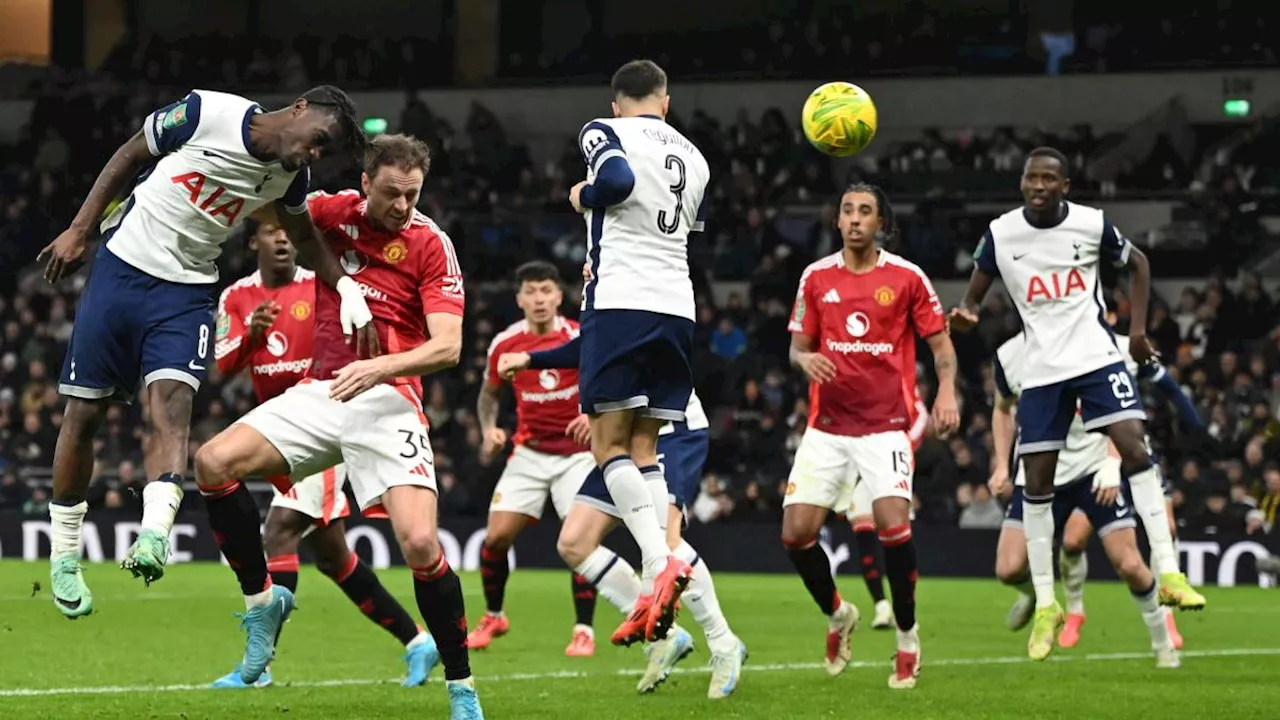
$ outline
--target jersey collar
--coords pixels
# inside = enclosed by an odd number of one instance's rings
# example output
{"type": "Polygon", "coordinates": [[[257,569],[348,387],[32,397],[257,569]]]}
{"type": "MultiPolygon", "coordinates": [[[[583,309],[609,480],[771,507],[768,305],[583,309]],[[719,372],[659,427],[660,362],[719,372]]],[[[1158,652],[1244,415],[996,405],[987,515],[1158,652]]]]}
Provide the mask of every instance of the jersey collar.
{"type": "Polygon", "coordinates": [[[271,162],[271,159],[262,157],[253,152],[251,145],[250,130],[251,119],[256,115],[264,112],[260,105],[253,103],[246,111],[242,121],[242,139],[245,150],[248,154],[258,160],[265,162],[271,162]]]}
{"type": "Polygon", "coordinates": [[[661,121],[664,119],[658,115],[654,114],[642,114],[636,117],[648,118],[657,120],[661,121]]]}
{"type": "Polygon", "coordinates": [[[1060,225],[1066,220],[1069,214],[1070,203],[1065,200],[1061,201],[1061,211],[1058,217],[1054,221],[1047,225],[1040,225],[1033,221],[1027,210],[1025,204],[1022,209],[1022,215],[1027,224],[1034,228],[1041,229],[1051,229],[1060,225]]]}

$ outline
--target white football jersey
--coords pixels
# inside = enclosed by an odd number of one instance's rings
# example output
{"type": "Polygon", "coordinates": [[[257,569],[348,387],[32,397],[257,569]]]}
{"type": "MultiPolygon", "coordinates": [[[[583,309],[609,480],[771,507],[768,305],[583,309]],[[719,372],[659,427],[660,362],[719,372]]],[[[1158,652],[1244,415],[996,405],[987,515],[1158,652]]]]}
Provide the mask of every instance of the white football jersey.
{"type": "Polygon", "coordinates": [[[635,309],[695,319],[694,297],[688,262],[688,234],[703,230],[704,196],[709,180],[709,167],[702,154],[687,138],[656,116],[596,119],[583,126],[578,142],[587,166],[587,182],[592,182],[603,163],[613,157],[625,157],[636,179],[628,199],[602,210],[587,210],[588,254],[591,275],[584,290],[583,309],[635,309]]]}
{"type": "Polygon", "coordinates": [[[131,195],[104,220],[100,229],[110,251],[125,262],[159,279],[185,284],[204,284],[218,281],[216,260],[236,224],[267,203],[283,198],[291,212],[305,213],[309,171],[286,172],[278,161],[263,161],[252,155],[248,147],[250,118],[264,110],[255,103],[236,95],[195,89],[182,99],[147,116],[142,129],[151,153],[161,159],[141,175],[131,195]]]}
{"type": "MultiPolygon", "coordinates": [[[[1070,425],[1065,447],[1059,451],[1055,473],[1055,487],[1065,485],[1096,471],[1108,456],[1108,447],[1106,434],[1087,432],[1079,409],[1070,425]]],[[[993,365],[993,371],[1000,393],[1007,397],[1018,398],[1025,387],[1028,368],[1027,339],[1025,333],[1019,333],[998,347],[993,365]]],[[[1015,469],[1016,475],[1015,484],[1020,487],[1025,486],[1025,470],[1020,458],[1015,469]]]]}
{"type": "Polygon", "coordinates": [[[1062,221],[1050,228],[1036,228],[1027,221],[1021,208],[1010,211],[992,221],[975,254],[976,265],[988,274],[1002,279],[1023,322],[1026,338],[1025,387],[1041,387],[1077,377],[1123,360],[1106,320],[1099,271],[1099,261],[1125,265],[1133,247],[1098,209],[1065,201],[1062,221]]]}
{"type": "MultiPolygon", "coordinates": [[[[701,402],[695,391],[691,393],[689,402],[686,409],[684,422],[689,430],[704,430],[709,428],[709,419],[701,402]]],[[[675,423],[668,422],[660,430],[659,435],[667,435],[676,431],[675,423]]]]}

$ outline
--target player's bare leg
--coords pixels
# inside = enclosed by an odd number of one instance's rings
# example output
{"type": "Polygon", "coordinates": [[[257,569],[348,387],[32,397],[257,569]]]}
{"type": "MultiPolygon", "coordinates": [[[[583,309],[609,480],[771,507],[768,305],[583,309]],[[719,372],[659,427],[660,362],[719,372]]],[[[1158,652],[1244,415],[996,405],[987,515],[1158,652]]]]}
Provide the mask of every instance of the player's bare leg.
{"type": "Polygon", "coordinates": [[[238,478],[256,475],[285,475],[289,473],[288,464],[275,447],[258,431],[244,424],[235,424],[217,435],[198,451],[195,459],[196,481],[206,502],[211,529],[222,553],[237,576],[246,604],[243,626],[247,633],[246,653],[239,669],[244,684],[256,684],[272,659],[276,637],[293,608],[293,594],[286,588],[272,585],[263,548],[259,510],[253,496],[238,478]]]}
{"type": "Polygon", "coordinates": [[[144,462],[145,471],[149,480],[143,492],[143,517],[139,535],[120,565],[148,585],[163,576],[168,557],[172,527],[183,496],[183,476],[188,465],[188,442],[194,389],[183,381],[160,379],[149,383],[144,390],[149,419],[148,440],[144,462]]]}
{"type": "Polygon", "coordinates": [[[1014,589],[1019,593],[1007,616],[1007,626],[1012,631],[1022,630],[1031,619],[1034,608],[1034,595],[1028,567],[1025,535],[1022,526],[1011,521],[1006,521],[999,536],[997,548],[996,574],[1001,583],[1014,589]]]}
{"type": "Polygon", "coordinates": [[[850,517],[850,523],[854,533],[861,575],[874,604],[875,612],[871,627],[875,629],[889,629],[893,624],[892,608],[886,597],[884,589],[884,571],[883,550],[880,544],[873,514],[850,517]]]}
{"type": "Polygon", "coordinates": [[[446,685],[454,717],[481,716],[470,666],[467,644],[467,625],[463,593],[459,578],[447,562],[438,539],[438,501],[436,493],[431,489],[419,486],[394,486],[385,491],[381,499],[389,517],[403,556],[413,572],[415,594],[419,610],[436,642],[445,673],[446,685]],[[473,708],[473,715],[465,714],[473,708]]]}
{"type": "Polygon", "coordinates": [[[1058,452],[1052,450],[1021,455],[1026,475],[1026,484],[1024,488],[1023,527],[1026,538],[1027,554],[1036,607],[1032,629],[1028,642],[1028,653],[1032,660],[1044,660],[1051,653],[1055,639],[1065,622],[1065,614],[1055,598],[1053,560],[1053,541],[1055,533],[1055,523],[1053,513],[1054,485],[1058,452]]]}
{"type": "Polygon", "coordinates": [[[575,502],[563,522],[557,543],[557,550],[567,566],[595,587],[602,596],[625,616],[631,615],[641,591],[641,585],[635,571],[626,560],[601,544],[602,540],[621,520],[582,502],[575,502]]]}
{"type": "Polygon", "coordinates": [[[873,511],[880,541],[884,549],[886,574],[889,582],[895,622],[897,646],[894,674],[889,677],[889,687],[897,689],[914,688],[920,668],[921,650],[915,612],[915,594],[918,575],[918,560],[910,522],[911,500],[895,496],[875,498],[873,511]]]}
{"type": "Polygon", "coordinates": [[[1130,419],[1107,426],[1106,430],[1121,457],[1122,469],[1129,482],[1135,508],[1147,534],[1151,548],[1152,569],[1159,575],[1159,591],[1161,604],[1185,610],[1202,610],[1206,604],[1204,596],[1193,589],[1180,569],[1170,530],[1162,484],[1158,466],[1152,464],[1145,440],[1145,426],[1140,420],[1130,419]]]}
{"type": "Polygon", "coordinates": [[[1156,579],[1145,563],[1138,548],[1135,529],[1125,527],[1102,533],[1100,538],[1108,557],[1120,578],[1126,583],[1147,627],[1159,668],[1177,668],[1180,664],[1178,652],[1173,646],[1165,620],[1166,611],[1159,603],[1156,579]]]}
{"type": "Polygon", "coordinates": [[[670,554],[665,538],[666,484],[661,487],[661,501],[656,500],[657,491],[646,481],[642,468],[657,468],[657,435],[664,421],[639,417],[634,410],[619,410],[590,415],[592,452],[603,473],[605,483],[628,529],[640,549],[642,558],[642,593],[632,613],[612,635],[613,644],[627,645],[640,640],[653,640],[664,636],[674,619],[678,599],[693,574],[688,566],[670,554]]]}
{"type": "Polygon", "coordinates": [[[480,551],[482,583],[486,604],[486,612],[467,639],[468,647],[477,650],[487,648],[494,639],[508,633],[509,623],[503,612],[505,589],[510,573],[508,553],[516,538],[533,518],[519,513],[492,510],[489,515],[485,538],[480,551]]]}
{"type": "MultiPolygon", "coordinates": [[[[732,631],[719,604],[712,575],[706,563],[699,554],[682,536],[683,514],[677,506],[668,505],[667,542],[674,554],[693,569],[693,581],[682,596],[683,602],[703,631],[711,654],[712,675],[707,696],[713,700],[728,697],[736,689],[747,654],[747,647],[732,631]]],[[[692,642],[687,640],[687,632],[671,632],[663,639],[646,648],[651,660],[650,667],[664,667],[663,656],[672,656],[671,667],[692,651],[692,642]]]]}
{"type": "Polygon", "coordinates": [[[836,587],[827,553],[818,542],[818,536],[829,512],[826,507],[804,504],[794,504],[783,507],[782,542],[798,573],[814,601],[828,620],[829,628],[826,640],[825,664],[827,673],[833,676],[842,673],[851,658],[850,636],[857,626],[859,614],[855,605],[842,601],[836,587]]]}
{"type": "Polygon", "coordinates": [[[82,529],[87,509],[85,494],[92,479],[94,462],[93,441],[105,417],[109,404],[106,398],[94,400],[69,397],[64,411],[53,458],[53,491],[49,509],[51,525],[51,586],[55,605],[62,614],[72,620],[93,613],[93,597],[84,581],[80,564],[82,529]]]}
{"type": "Polygon", "coordinates": [[[1066,602],[1066,618],[1063,630],[1059,633],[1057,642],[1061,647],[1068,648],[1073,647],[1079,642],[1081,629],[1086,620],[1084,605],[1084,586],[1088,571],[1087,558],[1085,554],[1088,540],[1094,530],[1083,512],[1076,511],[1072,513],[1065,526],[1060,550],[1059,563],[1066,602]]]}

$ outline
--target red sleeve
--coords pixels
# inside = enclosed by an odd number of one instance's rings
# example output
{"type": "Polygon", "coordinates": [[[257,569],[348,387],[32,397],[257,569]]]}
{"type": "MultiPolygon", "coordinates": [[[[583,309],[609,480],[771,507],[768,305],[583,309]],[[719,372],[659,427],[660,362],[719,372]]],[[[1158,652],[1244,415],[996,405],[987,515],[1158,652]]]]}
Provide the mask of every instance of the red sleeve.
{"type": "Polygon", "coordinates": [[[344,213],[345,209],[360,197],[358,192],[354,190],[343,190],[338,193],[332,194],[322,191],[311,192],[307,197],[307,206],[314,224],[322,231],[336,226],[339,222],[344,213]]]}
{"type": "Polygon", "coordinates": [[[418,289],[425,314],[444,313],[463,315],[465,300],[462,272],[452,243],[447,234],[437,228],[427,235],[427,245],[418,289]]]}
{"type": "Polygon", "coordinates": [[[788,327],[789,332],[797,333],[812,339],[816,339],[819,332],[819,323],[814,301],[814,272],[806,271],[801,278],[788,327]]]}
{"type": "Polygon", "coordinates": [[[912,300],[911,315],[917,334],[922,338],[926,338],[935,334],[945,331],[946,325],[941,303],[930,280],[921,269],[912,267],[911,272],[911,296],[912,300]]]}
{"type": "Polygon", "coordinates": [[[240,294],[235,292],[235,286],[224,289],[219,300],[215,345],[215,358],[219,371],[226,375],[232,375],[240,371],[249,363],[253,350],[249,345],[248,330],[244,321],[245,314],[239,307],[237,300],[240,294]]]}
{"type": "Polygon", "coordinates": [[[502,353],[499,338],[495,337],[488,349],[486,363],[486,371],[485,375],[487,384],[491,386],[499,386],[504,383],[497,371],[497,365],[498,359],[502,353]]]}

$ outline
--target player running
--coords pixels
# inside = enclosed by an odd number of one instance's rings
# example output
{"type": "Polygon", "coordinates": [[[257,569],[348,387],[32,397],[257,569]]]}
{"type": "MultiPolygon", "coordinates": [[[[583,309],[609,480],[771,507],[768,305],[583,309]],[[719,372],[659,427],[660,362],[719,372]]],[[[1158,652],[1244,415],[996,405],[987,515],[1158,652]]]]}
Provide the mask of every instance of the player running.
{"type": "Polygon", "coordinates": [[[582,407],[590,416],[592,453],[641,553],[643,592],[633,611],[610,638],[616,645],[661,638],[674,620],[678,598],[694,574],[688,563],[672,555],[665,540],[667,483],[657,457],[657,437],[663,424],[682,421],[692,392],[691,356],[695,306],[688,264],[688,234],[701,231],[709,167],[697,147],[664,121],[669,108],[666,73],[650,60],[635,60],[624,65],[612,76],[614,118],[589,121],[579,133],[579,146],[587,167],[587,179],[570,189],[571,205],[586,216],[590,276],[585,286],[581,324],[580,390],[582,407]]]}
{"type": "Polygon", "coordinates": [[[80,302],[58,389],[67,399],[54,458],[51,516],[51,578],[55,607],[69,619],[89,615],[95,608],[79,564],[82,527],[87,508],[83,498],[92,476],[94,439],[111,402],[130,402],[141,385],[149,424],[144,463],[149,483],[144,490],[141,532],[121,564],[148,584],[164,576],[173,521],[182,499],[192,401],[205,377],[209,358],[219,254],[236,223],[271,201],[283,207],[282,228],[326,286],[336,287],[344,328],[368,326],[370,315],[365,300],[327,247],[314,236],[305,208],[310,162],[363,144],[350,97],[333,86],[319,86],[283,109],[268,113],[250,99],[199,89],[147,116],[140,130],[117,150],[104,167],[69,228],[40,252],[49,258],[44,277],[53,284],[72,272],[83,258],[93,224],[99,221],[109,203],[136,178],[132,192],[101,224],[102,241],[80,302]]]}
{"type": "Polygon", "coordinates": [[[1041,147],[1029,153],[1020,185],[1026,204],[992,221],[975,254],[976,263],[962,307],[951,311],[951,328],[965,332],[977,323],[980,306],[995,277],[1002,277],[1023,322],[1026,339],[1022,373],[1025,379],[1018,402],[1018,452],[1026,473],[1023,518],[1036,610],[1027,652],[1033,660],[1046,659],[1066,618],[1054,594],[1052,541],[1054,482],[1058,451],[1063,448],[1078,407],[1086,430],[1107,432],[1118,451],[1136,506],[1151,544],[1161,603],[1187,609],[1203,609],[1205,600],[1178,570],[1168,526],[1158,466],[1152,465],[1146,445],[1142,402],[1109,326],[1105,325],[1098,271],[1102,259],[1131,269],[1131,355],[1141,364],[1157,356],[1145,334],[1151,270],[1145,255],[1118,232],[1098,209],[1065,201],[1069,186],[1067,159],[1056,149],[1041,147]]]}
{"type": "MultiPolygon", "coordinates": [[[[245,221],[250,250],[257,252],[259,270],[224,289],[219,302],[214,353],[220,372],[229,377],[249,368],[255,394],[260,403],[279,395],[305,378],[313,357],[315,274],[295,265],[295,251],[280,226],[250,218],[245,221]]],[[[293,483],[288,477],[272,479],[277,489],[267,517],[265,534],[268,567],[272,581],[296,594],[299,566],[298,545],[304,538],[315,557],[317,568],[331,578],[367,617],[396,637],[406,649],[404,659],[409,669],[404,686],[422,685],[439,657],[434,642],[382,585],[373,571],[348,549],[343,518],[348,515],[345,466],[341,464],[293,483]]],[[[238,667],[212,683],[213,688],[263,687],[273,682],[269,667],[252,686],[244,683],[238,667]]]]}
{"type": "MultiPolygon", "coordinates": [[[[872,509],[874,500],[867,483],[859,483],[854,487],[846,515],[854,531],[856,548],[859,556],[860,574],[874,602],[874,615],[871,628],[880,630],[892,628],[894,622],[891,603],[886,599],[884,588],[884,569],[883,550],[878,535],[872,509]]],[[[908,374],[904,370],[904,380],[908,381],[909,387],[904,386],[904,392],[909,404],[909,428],[907,433],[912,445],[913,457],[923,440],[929,421],[928,409],[920,395],[914,371],[908,374]]]]}
{"type": "Polygon", "coordinates": [[[932,413],[938,434],[944,437],[959,426],[955,386],[956,358],[933,285],[917,266],[877,246],[896,232],[892,209],[881,189],[860,183],[846,189],[840,198],[837,226],[844,243],[841,251],[812,263],[802,274],[789,327],[792,334],[790,359],[811,381],[808,426],[796,454],[784,500],[782,541],[807,589],[829,621],[825,668],[831,676],[842,672],[851,658],[849,638],[860,617],[855,606],[841,600],[818,536],[830,510],[844,510],[855,487],[866,484],[884,555],[897,631],[895,670],[887,681],[892,689],[914,688],[920,665],[920,643],[915,615],[916,555],[910,521],[914,461],[910,430],[915,369],[915,333],[929,343],[939,381],[932,413]]]}
{"type": "MultiPolygon", "coordinates": [[[[1075,512],[1064,528],[1059,559],[1066,603],[1066,617],[1064,626],[1058,637],[1058,646],[1073,647],[1079,642],[1081,629],[1086,621],[1083,598],[1088,569],[1085,549],[1093,528],[1083,512],[1075,512]]],[[[1141,381],[1151,381],[1172,401],[1181,419],[1192,428],[1202,428],[1203,424],[1194,406],[1161,364],[1155,361],[1139,365],[1128,352],[1128,336],[1116,335],[1117,346],[1125,357],[1126,366],[1132,376],[1141,381]]],[[[1165,485],[1165,508],[1170,534],[1174,544],[1174,559],[1178,557],[1176,524],[1167,479],[1165,485]]],[[[1166,612],[1165,616],[1170,638],[1175,648],[1181,651],[1183,642],[1172,613],[1166,612]]],[[[1034,604],[1031,595],[1023,595],[1018,602],[1022,606],[1023,626],[1029,620],[1034,604]]],[[[1116,321],[1114,302],[1106,296],[1107,323],[1114,328],[1116,321]]],[[[1158,459],[1152,450],[1152,463],[1157,465],[1158,459]]],[[[1154,568],[1155,556],[1153,552],[1151,562],[1154,568]]]]}
{"type": "Polygon", "coordinates": [[[420,141],[399,134],[374,138],[365,156],[361,194],[354,191],[312,196],[306,204],[324,238],[359,282],[359,291],[369,299],[377,332],[371,348],[346,341],[340,331],[335,294],[322,286],[316,292],[315,357],[305,380],[251,411],[201,448],[196,457],[196,478],[208,506],[211,528],[245,595],[246,654],[240,669],[243,682],[256,683],[272,656],[275,637],[294,605],[291,591],[272,584],[262,546],[258,511],[250,492],[237,479],[251,475],[307,477],[345,460],[352,489],[361,511],[382,503],[413,576],[418,607],[439,647],[453,718],[482,718],[467,654],[465,610],[461,584],[442,552],[437,535],[437,498],[432,449],[421,401],[421,377],[454,366],[460,357],[464,300],[462,276],[451,241],[434,222],[414,209],[429,165],[429,149],[420,141]]]}
{"type": "MultiPolygon", "coordinates": [[[[1106,553],[1118,575],[1127,584],[1146,624],[1159,668],[1177,668],[1181,663],[1167,624],[1168,611],[1158,603],[1154,577],[1140,555],[1127,482],[1122,481],[1119,458],[1111,454],[1112,444],[1105,436],[1086,431],[1081,414],[1073,416],[1065,447],[1058,454],[1053,505],[1055,531],[1064,532],[1071,522],[1096,528],[1106,553]]],[[[996,467],[990,482],[992,491],[1002,496],[1008,495],[1009,462],[1014,446],[1014,408],[1025,381],[1026,336],[1022,332],[1000,346],[992,363],[997,396],[991,419],[996,467]]],[[[1029,585],[1027,544],[1023,535],[1024,499],[1024,474],[1019,467],[999,540],[997,555],[997,574],[1002,582],[1018,589],[1022,597],[1010,613],[1010,629],[1024,627],[1031,613],[1033,589],[1029,585]]]]}
{"type": "MultiPolygon", "coordinates": [[[[733,633],[720,607],[709,568],[682,535],[688,509],[697,497],[709,444],[708,418],[696,393],[691,393],[684,421],[669,423],[659,431],[657,460],[668,480],[665,516],[666,541],[675,556],[693,568],[693,580],[681,599],[704,631],[711,654],[712,675],[707,696],[713,700],[726,697],[735,691],[747,653],[746,645],[733,633]]],[[[602,541],[623,519],[598,468],[594,469],[581,485],[561,529],[557,547],[565,562],[625,615],[632,615],[639,601],[640,587],[633,568],[614,552],[602,546],[602,541]]],[[[636,689],[641,693],[652,692],[667,679],[676,665],[694,650],[691,634],[674,624],[664,636],[645,647],[649,663],[636,689]]],[[[531,353],[516,352],[499,357],[498,370],[505,375],[530,369],[572,368],[579,362],[581,342],[576,340],[560,347],[531,353]]]]}
{"type": "MultiPolygon", "coordinates": [[[[514,449],[493,492],[485,538],[479,555],[487,610],[468,638],[469,649],[482,649],[509,631],[510,624],[502,609],[509,572],[508,552],[519,533],[530,523],[541,519],[548,496],[561,519],[566,516],[583,479],[596,466],[588,445],[589,423],[579,410],[578,370],[550,368],[517,372],[510,379],[515,392],[517,416],[514,449]]],[[[476,405],[483,438],[481,456],[488,459],[504,447],[508,439],[506,431],[497,425],[502,386],[506,379],[498,371],[499,358],[509,353],[525,353],[557,347],[579,336],[577,323],[558,314],[563,298],[559,273],[553,264],[535,260],[516,269],[517,303],[526,317],[494,336],[487,355],[487,376],[476,405]]],[[[576,573],[571,577],[576,619],[566,656],[586,657],[594,655],[593,623],[596,593],[593,586],[576,573]]]]}

